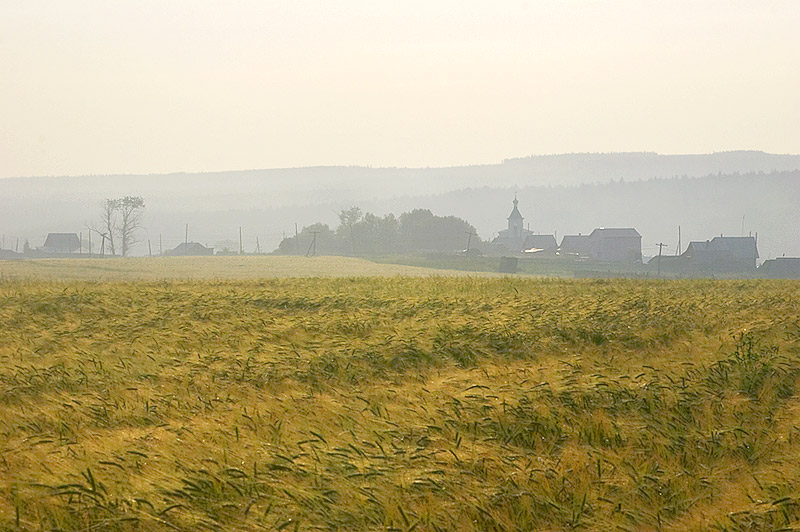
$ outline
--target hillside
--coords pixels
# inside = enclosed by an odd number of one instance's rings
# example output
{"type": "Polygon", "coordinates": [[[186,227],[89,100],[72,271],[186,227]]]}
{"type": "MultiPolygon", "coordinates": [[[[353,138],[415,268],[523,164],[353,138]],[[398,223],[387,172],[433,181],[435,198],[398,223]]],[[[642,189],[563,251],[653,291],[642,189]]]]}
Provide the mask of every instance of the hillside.
{"type": "MultiPolygon", "coordinates": [[[[262,249],[275,249],[284,234],[293,234],[296,222],[301,228],[318,221],[336,225],[338,210],[355,205],[379,214],[427,207],[440,216],[453,214],[471,222],[485,239],[504,226],[513,191],[519,191],[522,210],[534,230],[563,233],[586,232],[595,226],[632,225],[639,228],[649,246],[661,241],[676,243],[677,225],[685,226],[688,238],[707,238],[718,233],[739,234],[743,215],[746,229],[758,231],[767,256],[785,253],[800,254],[800,244],[781,221],[795,215],[790,200],[796,197],[800,156],[767,154],[760,152],[731,152],[706,155],[607,154],[575,154],[512,159],[496,165],[416,169],[344,167],[325,167],[194,174],[0,179],[0,230],[6,237],[6,248],[16,246],[16,239],[29,239],[33,247],[41,245],[47,232],[80,231],[97,216],[102,199],[132,194],[144,196],[147,206],[143,240],[150,238],[154,247],[160,238],[166,250],[183,241],[186,222],[190,224],[190,238],[214,246],[221,242],[238,242],[238,227],[242,225],[247,252],[256,249],[256,236],[262,249]]],[[[147,251],[143,243],[137,253],[147,251]]]]}

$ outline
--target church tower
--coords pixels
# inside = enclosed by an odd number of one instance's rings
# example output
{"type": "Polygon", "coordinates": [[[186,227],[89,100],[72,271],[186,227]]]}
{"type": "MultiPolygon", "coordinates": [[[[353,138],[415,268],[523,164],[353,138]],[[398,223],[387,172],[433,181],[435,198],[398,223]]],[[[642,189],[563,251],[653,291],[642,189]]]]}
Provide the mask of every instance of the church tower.
{"type": "Polygon", "coordinates": [[[516,238],[521,238],[523,230],[523,221],[524,219],[518,209],[518,201],[515,193],[515,197],[513,201],[513,209],[511,213],[508,218],[508,231],[516,238]]]}

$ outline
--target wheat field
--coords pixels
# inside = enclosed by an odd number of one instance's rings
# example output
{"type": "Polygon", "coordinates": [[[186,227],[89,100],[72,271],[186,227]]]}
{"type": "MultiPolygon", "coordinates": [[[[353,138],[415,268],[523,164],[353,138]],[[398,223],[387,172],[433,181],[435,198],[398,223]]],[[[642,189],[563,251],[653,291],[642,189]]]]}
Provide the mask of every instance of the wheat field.
{"type": "Polygon", "coordinates": [[[560,530],[789,530],[800,526],[800,283],[773,281],[649,281],[405,276],[247,279],[181,279],[143,276],[134,280],[55,280],[6,271],[0,293],[0,530],[283,530],[501,531],[560,530]]]}
{"type": "MultiPolygon", "coordinates": [[[[238,279],[247,280],[267,278],[305,277],[329,277],[426,276],[435,275],[458,276],[469,275],[465,272],[392,264],[379,264],[362,258],[324,256],[314,257],[270,255],[253,255],[249,256],[175,257],[160,257],[69,259],[0,260],[0,279],[7,278],[102,281],[167,280],[193,280],[238,279]]],[[[472,273],[471,275],[491,276],[491,273],[472,273]]]]}

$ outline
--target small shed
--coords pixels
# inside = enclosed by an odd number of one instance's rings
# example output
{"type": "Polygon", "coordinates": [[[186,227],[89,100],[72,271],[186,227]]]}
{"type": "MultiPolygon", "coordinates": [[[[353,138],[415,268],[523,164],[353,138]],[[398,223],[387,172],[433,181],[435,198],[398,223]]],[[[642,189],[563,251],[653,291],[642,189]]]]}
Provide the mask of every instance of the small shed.
{"type": "Polygon", "coordinates": [[[81,250],[81,242],[77,234],[78,233],[49,233],[42,248],[43,252],[55,254],[71,254],[81,250]]]}
{"type": "Polygon", "coordinates": [[[512,274],[518,271],[518,257],[505,257],[501,257],[500,262],[498,269],[499,272],[502,273],[512,274]]]}

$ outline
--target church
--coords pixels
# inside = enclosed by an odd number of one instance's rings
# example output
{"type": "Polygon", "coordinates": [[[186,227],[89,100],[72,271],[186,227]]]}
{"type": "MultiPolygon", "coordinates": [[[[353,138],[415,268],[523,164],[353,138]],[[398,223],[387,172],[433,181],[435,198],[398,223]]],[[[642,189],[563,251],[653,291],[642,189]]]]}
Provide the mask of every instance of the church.
{"type": "Polygon", "coordinates": [[[528,229],[525,229],[523,223],[524,219],[518,208],[518,200],[515,195],[513,202],[513,208],[508,218],[508,228],[500,231],[498,235],[491,243],[502,246],[509,252],[520,252],[537,253],[542,252],[555,253],[557,245],[554,235],[538,235],[528,229]]]}

